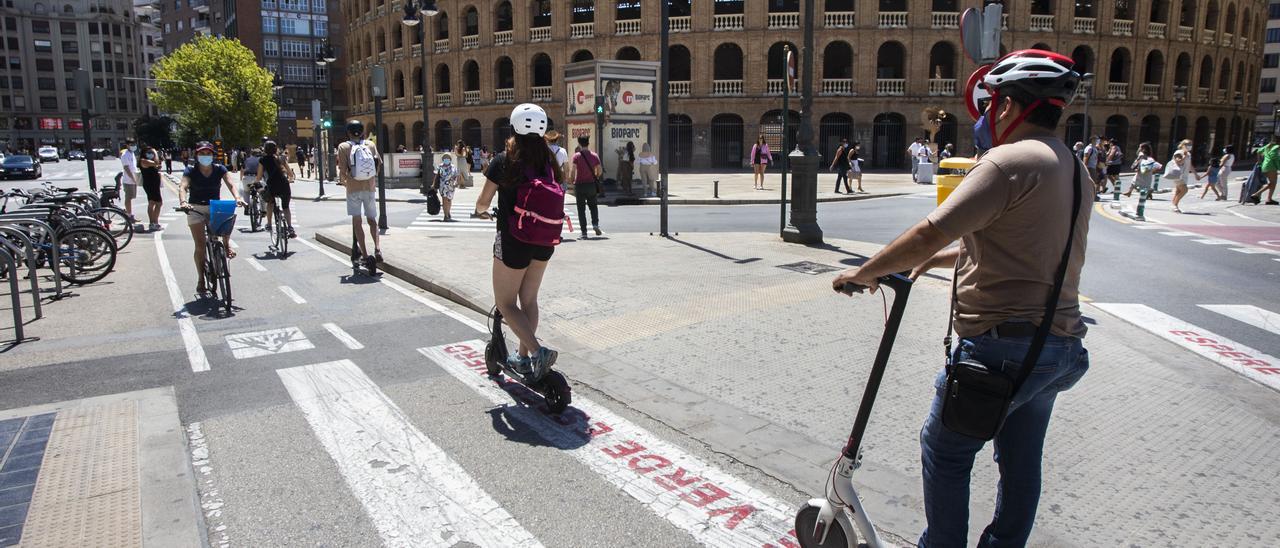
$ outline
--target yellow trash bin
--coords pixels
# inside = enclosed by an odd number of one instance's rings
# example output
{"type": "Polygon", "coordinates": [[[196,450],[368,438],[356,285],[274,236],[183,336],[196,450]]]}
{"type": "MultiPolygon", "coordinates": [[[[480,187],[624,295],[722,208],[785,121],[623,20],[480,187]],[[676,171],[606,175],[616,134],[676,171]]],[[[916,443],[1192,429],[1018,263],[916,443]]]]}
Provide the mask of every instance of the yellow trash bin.
{"type": "Polygon", "coordinates": [[[960,183],[969,170],[977,163],[971,158],[952,157],[943,160],[939,163],[937,173],[934,179],[937,189],[937,204],[941,205],[960,183]]]}

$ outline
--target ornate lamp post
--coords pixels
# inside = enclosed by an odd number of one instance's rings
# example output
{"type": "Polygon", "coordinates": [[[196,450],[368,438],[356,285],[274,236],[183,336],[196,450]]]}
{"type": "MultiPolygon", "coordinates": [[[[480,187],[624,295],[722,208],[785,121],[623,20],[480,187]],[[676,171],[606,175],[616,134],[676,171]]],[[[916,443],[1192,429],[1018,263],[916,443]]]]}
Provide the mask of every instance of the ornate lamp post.
{"type": "Polygon", "coordinates": [[[421,23],[421,63],[422,119],[422,150],[420,190],[425,196],[431,183],[431,179],[434,172],[434,160],[429,137],[430,133],[429,116],[428,77],[428,39],[430,35],[426,21],[439,13],[435,1],[430,0],[405,0],[403,24],[411,28],[416,27],[421,23]]]}
{"type": "MultiPolygon", "coordinates": [[[[317,135],[324,135],[330,137],[326,139],[318,139],[316,144],[319,172],[318,176],[319,184],[318,197],[325,197],[324,184],[326,177],[326,161],[328,150],[327,142],[332,140],[332,128],[323,127],[324,120],[313,120],[313,124],[317,129],[317,135]]],[[[326,68],[337,60],[336,53],[330,43],[327,40],[320,45],[316,60],[316,65],[326,68]]],[[[326,104],[330,109],[333,105],[331,73],[326,69],[325,85],[326,89],[326,104]]],[[[332,115],[323,118],[331,121],[332,115]]]]}
{"type": "Polygon", "coordinates": [[[791,224],[783,229],[781,236],[786,242],[808,244],[820,244],[823,240],[823,233],[816,220],[818,155],[814,142],[814,133],[812,117],[814,52],[815,43],[814,34],[815,0],[804,0],[802,61],[800,69],[801,75],[801,119],[797,137],[797,149],[790,153],[789,162],[793,174],[792,187],[791,224]]]}

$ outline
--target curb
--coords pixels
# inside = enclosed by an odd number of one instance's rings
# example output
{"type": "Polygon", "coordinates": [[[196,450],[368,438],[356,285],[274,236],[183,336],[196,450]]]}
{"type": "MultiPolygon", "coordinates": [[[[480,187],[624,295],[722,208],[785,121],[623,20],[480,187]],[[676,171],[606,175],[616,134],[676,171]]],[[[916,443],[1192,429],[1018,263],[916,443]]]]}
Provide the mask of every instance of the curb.
{"type": "MultiPolygon", "coordinates": [[[[697,205],[701,206],[712,205],[730,206],[747,205],[781,205],[781,199],[760,200],[738,199],[688,199],[676,198],[668,200],[668,205],[697,205]]],[[[846,197],[834,197],[818,198],[816,203],[823,203],[846,202],[902,196],[911,194],[904,192],[877,194],[865,194],[846,197]]],[[[612,207],[641,206],[652,206],[661,204],[660,198],[641,198],[634,200],[624,200],[622,204],[614,200],[601,201],[601,205],[612,207]]],[[[337,198],[299,195],[294,194],[292,200],[304,200],[316,202],[323,201],[340,201],[346,198],[337,198]]],[[[392,203],[426,203],[426,196],[419,198],[408,199],[387,197],[385,202],[392,203]]]]}

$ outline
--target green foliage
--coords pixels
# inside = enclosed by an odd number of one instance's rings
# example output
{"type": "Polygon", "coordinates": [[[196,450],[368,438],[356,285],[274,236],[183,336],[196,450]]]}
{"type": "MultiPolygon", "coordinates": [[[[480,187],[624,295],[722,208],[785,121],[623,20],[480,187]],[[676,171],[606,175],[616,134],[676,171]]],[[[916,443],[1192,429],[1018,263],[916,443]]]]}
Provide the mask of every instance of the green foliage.
{"type": "Polygon", "coordinates": [[[175,114],[181,129],[180,138],[194,133],[201,140],[213,140],[216,128],[221,124],[223,143],[229,146],[245,146],[257,143],[262,136],[272,133],[276,125],[277,106],[273,97],[272,74],[258,64],[252,52],[235,39],[200,36],[158,60],[152,68],[152,76],[159,80],[177,80],[185,83],[158,81],[150,96],[153,103],[162,111],[175,114]]]}
{"type": "Polygon", "coordinates": [[[174,145],[170,129],[175,120],[167,116],[154,117],[147,115],[135,120],[133,129],[138,142],[160,149],[172,149],[174,145]]]}

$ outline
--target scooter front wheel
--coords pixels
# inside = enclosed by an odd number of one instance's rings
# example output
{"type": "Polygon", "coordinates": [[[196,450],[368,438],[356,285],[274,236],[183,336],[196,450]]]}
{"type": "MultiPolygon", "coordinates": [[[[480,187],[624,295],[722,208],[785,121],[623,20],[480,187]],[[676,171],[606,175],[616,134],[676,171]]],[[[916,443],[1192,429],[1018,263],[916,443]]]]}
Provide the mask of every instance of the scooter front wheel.
{"type": "Polygon", "coordinates": [[[554,414],[562,413],[571,403],[571,389],[565,377],[557,371],[549,371],[541,381],[543,396],[549,411],[554,414]]]}
{"type": "Polygon", "coordinates": [[[485,351],[485,360],[487,372],[490,377],[500,377],[502,374],[500,363],[506,360],[506,353],[498,349],[492,340],[486,344],[485,351]]]}
{"type": "Polygon", "coordinates": [[[821,508],[812,504],[806,503],[797,513],[794,524],[796,534],[802,548],[847,548],[859,545],[851,544],[847,533],[844,529],[839,519],[834,520],[827,526],[829,530],[826,534],[825,542],[819,542],[822,532],[815,529],[821,508]]]}

